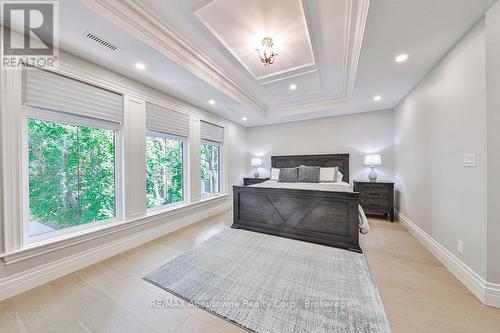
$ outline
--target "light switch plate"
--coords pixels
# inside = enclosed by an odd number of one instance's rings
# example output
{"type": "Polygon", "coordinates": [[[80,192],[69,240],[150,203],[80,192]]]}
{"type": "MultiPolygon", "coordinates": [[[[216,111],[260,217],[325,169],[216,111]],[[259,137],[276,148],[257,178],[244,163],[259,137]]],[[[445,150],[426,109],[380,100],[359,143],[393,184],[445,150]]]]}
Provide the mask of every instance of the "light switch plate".
{"type": "Polygon", "coordinates": [[[463,254],[464,252],[464,245],[463,241],[459,240],[458,239],[457,248],[458,253],[463,254]]]}
{"type": "Polygon", "coordinates": [[[476,167],[476,154],[474,153],[467,153],[463,155],[463,163],[464,167],[476,167]]]}

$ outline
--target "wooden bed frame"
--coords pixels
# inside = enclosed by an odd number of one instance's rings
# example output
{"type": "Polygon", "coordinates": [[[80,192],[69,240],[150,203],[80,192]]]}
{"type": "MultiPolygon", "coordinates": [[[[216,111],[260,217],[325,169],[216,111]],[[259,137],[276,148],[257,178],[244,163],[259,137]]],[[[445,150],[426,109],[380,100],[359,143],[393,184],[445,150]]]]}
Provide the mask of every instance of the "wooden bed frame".
{"type": "MultiPolygon", "coordinates": [[[[309,190],[266,188],[240,186],[233,186],[234,216],[232,228],[238,228],[331,246],[342,248],[357,252],[362,252],[359,243],[359,194],[352,192],[334,192],[309,190]]],[[[333,167],[337,166],[344,176],[343,181],[349,182],[349,154],[329,154],[327,155],[311,155],[273,156],[271,160],[273,168],[280,168],[295,167],[301,165],[327,167],[333,167]]]]}

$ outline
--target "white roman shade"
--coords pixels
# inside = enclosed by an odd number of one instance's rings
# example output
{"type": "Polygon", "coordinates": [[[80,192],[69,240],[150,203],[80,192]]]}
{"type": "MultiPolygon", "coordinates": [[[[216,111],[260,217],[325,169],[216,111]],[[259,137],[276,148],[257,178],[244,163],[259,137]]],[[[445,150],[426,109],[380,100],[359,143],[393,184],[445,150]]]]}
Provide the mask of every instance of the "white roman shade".
{"type": "Polygon", "coordinates": [[[25,69],[23,72],[23,99],[24,105],[37,108],[68,113],[120,123],[123,121],[123,99],[122,95],[64,76],[43,70],[35,69],[25,69]]]}
{"type": "Polygon", "coordinates": [[[223,143],[224,135],[224,128],[204,121],[201,121],[201,139],[220,143],[223,143]]]}
{"type": "Polygon", "coordinates": [[[176,111],[151,103],[147,103],[146,122],[147,130],[167,134],[185,137],[189,137],[190,121],[189,115],[181,112],[176,111]]]}

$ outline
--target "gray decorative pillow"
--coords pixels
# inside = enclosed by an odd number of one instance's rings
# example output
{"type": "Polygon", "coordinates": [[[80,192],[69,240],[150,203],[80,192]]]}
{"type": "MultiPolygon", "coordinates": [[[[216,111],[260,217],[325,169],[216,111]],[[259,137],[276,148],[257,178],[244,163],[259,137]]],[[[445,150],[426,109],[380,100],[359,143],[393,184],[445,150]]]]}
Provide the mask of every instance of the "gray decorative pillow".
{"type": "Polygon", "coordinates": [[[320,181],[320,167],[318,166],[303,166],[303,165],[298,167],[298,182],[309,183],[319,183],[320,181]]]}
{"type": "Polygon", "coordinates": [[[296,183],[298,178],[298,168],[282,168],[284,169],[280,169],[279,178],[279,182],[285,182],[292,183],[296,183]]]}

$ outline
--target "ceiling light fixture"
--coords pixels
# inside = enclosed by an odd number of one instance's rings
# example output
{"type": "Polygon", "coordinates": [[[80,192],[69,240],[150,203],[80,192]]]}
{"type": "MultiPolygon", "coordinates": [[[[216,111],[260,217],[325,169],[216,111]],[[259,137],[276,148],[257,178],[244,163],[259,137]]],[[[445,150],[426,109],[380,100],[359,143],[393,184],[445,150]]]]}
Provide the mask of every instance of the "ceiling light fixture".
{"type": "Polygon", "coordinates": [[[135,65],[136,68],[140,70],[145,70],[146,68],[146,66],[142,63],[137,62],[135,65]]]}
{"type": "Polygon", "coordinates": [[[291,84],[289,87],[289,89],[293,91],[297,89],[297,88],[296,84],[291,84]]]}
{"type": "Polygon", "coordinates": [[[408,58],[408,55],[406,54],[400,54],[402,55],[398,55],[395,59],[396,62],[399,63],[405,62],[408,58]]]}
{"type": "Polygon", "coordinates": [[[211,99],[207,102],[211,105],[214,105],[215,104],[215,100],[211,99]]]}
{"type": "Polygon", "coordinates": [[[264,37],[261,42],[262,46],[261,47],[256,49],[257,52],[262,63],[266,66],[268,66],[274,63],[278,54],[273,50],[273,42],[272,38],[268,37],[264,37]]]}
{"type": "Polygon", "coordinates": [[[243,122],[244,121],[247,121],[247,117],[242,117],[243,122]]]}
{"type": "Polygon", "coordinates": [[[382,100],[382,96],[378,95],[373,98],[374,101],[378,101],[382,100]]]}

